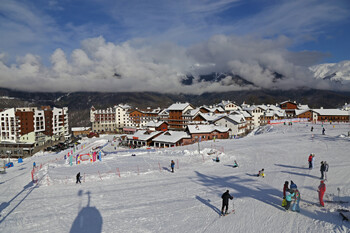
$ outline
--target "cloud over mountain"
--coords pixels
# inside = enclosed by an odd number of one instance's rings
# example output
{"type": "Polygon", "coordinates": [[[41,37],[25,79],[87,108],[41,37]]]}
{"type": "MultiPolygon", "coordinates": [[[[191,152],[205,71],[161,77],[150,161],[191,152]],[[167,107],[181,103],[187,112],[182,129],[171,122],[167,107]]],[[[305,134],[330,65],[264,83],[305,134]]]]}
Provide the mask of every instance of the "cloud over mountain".
{"type": "Polygon", "coordinates": [[[62,49],[57,48],[51,56],[49,66],[42,64],[40,57],[29,53],[23,57],[18,58],[15,64],[8,64],[3,53],[0,57],[0,86],[10,88],[33,91],[61,91],[65,92],[84,91],[113,92],[130,92],[151,91],[167,93],[188,93],[199,94],[205,92],[217,92],[257,88],[280,89],[311,88],[328,89],[337,89],[336,85],[326,80],[317,80],[306,66],[301,66],[300,61],[305,59],[306,65],[310,59],[316,60],[322,58],[323,54],[305,51],[301,53],[291,52],[287,49],[291,42],[287,37],[283,36],[273,39],[260,39],[249,37],[242,37],[217,35],[204,42],[187,47],[181,46],[168,42],[156,44],[146,40],[131,40],[120,44],[108,42],[102,37],[97,37],[83,40],[80,48],[73,50],[70,54],[66,54],[62,49]],[[208,82],[197,77],[214,72],[227,72],[237,75],[254,84],[241,86],[231,81],[229,76],[217,82],[208,82]],[[189,73],[194,77],[192,85],[183,85],[182,81],[189,73]],[[283,78],[276,79],[276,72],[283,78]]]}

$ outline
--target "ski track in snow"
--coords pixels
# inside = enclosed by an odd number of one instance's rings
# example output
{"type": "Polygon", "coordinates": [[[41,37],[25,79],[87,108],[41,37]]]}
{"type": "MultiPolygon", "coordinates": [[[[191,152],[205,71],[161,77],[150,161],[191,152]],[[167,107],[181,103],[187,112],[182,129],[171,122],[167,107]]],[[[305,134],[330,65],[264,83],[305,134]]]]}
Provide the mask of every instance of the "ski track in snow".
{"type": "MultiPolygon", "coordinates": [[[[349,222],[343,221],[336,209],[349,209],[349,203],[325,203],[325,208],[319,207],[317,192],[320,174],[319,167],[320,162],[326,160],[330,166],[328,176],[325,200],[339,200],[337,188],[340,188],[340,200],[350,201],[350,163],[349,152],[350,138],[345,136],[350,129],[350,124],[325,124],[326,135],[321,135],[321,125],[314,125],[314,132],[310,132],[311,124],[302,123],[291,126],[278,125],[262,127],[246,137],[238,139],[201,142],[199,155],[197,144],[182,147],[158,149],[154,152],[122,152],[103,156],[101,160],[94,163],[86,162],[72,166],[61,158],[71,150],[58,153],[41,152],[19,164],[14,160],[15,167],[7,169],[7,174],[0,174],[0,232],[185,232],[346,232],[350,232],[349,222]],[[282,197],[282,188],[285,180],[292,180],[297,184],[301,194],[301,213],[287,212],[281,207],[282,197]],[[233,195],[236,212],[224,217],[219,217],[221,209],[221,195],[228,188],[233,195]],[[30,173],[33,161],[44,166],[37,174],[39,182],[33,185],[30,173]],[[316,153],[315,168],[308,170],[307,159],[310,153],[316,153]],[[83,175],[82,184],[75,184],[75,176],[78,171],[83,175]],[[256,177],[257,172],[264,167],[266,172],[266,178],[256,177]],[[176,162],[175,173],[170,173],[170,163],[172,159],[176,162]],[[212,162],[216,154],[220,154],[220,163],[212,162]],[[239,168],[233,168],[232,164],[235,159],[239,162],[239,168]],[[118,167],[121,177],[117,176],[118,167]]],[[[112,141],[113,136],[105,136],[101,138],[84,139],[76,153],[88,153],[91,149],[105,144],[108,139],[112,141]]],[[[104,151],[115,151],[110,142],[104,151]]],[[[232,211],[232,200],[228,209],[232,211]]]]}

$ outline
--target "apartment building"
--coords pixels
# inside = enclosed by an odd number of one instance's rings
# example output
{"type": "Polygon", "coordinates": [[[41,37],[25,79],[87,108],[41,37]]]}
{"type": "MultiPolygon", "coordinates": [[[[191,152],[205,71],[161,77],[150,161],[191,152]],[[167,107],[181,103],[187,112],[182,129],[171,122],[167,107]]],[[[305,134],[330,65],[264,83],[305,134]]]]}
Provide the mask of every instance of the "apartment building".
{"type": "Polygon", "coordinates": [[[55,108],[51,109],[49,106],[45,106],[40,109],[33,107],[29,107],[11,108],[0,111],[0,155],[11,151],[15,154],[20,154],[18,151],[22,149],[21,153],[23,154],[25,150],[30,150],[29,154],[35,147],[44,145],[47,141],[56,141],[62,139],[70,139],[68,116],[68,107],[60,108],[55,108]]]}

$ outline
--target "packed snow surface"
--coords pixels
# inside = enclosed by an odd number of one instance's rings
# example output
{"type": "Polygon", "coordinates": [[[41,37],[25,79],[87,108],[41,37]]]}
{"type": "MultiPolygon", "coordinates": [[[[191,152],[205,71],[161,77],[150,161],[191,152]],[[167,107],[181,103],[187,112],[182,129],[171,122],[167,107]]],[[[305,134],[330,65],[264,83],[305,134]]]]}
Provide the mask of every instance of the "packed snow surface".
{"type": "Polygon", "coordinates": [[[8,168],[5,174],[0,174],[0,232],[80,232],[84,233],[107,232],[179,232],[183,233],[210,232],[350,232],[350,223],[342,220],[337,209],[349,209],[350,193],[350,139],[348,135],[350,124],[325,124],[326,135],[322,135],[322,124],[313,124],[314,132],[310,132],[311,124],[303,123],[291,125],[277,125],[263,127],[247,136],[239,139],[209,141],[182,147],[158,149],[144,149],[129,150],[118,146],[111,136],[82,140],[72,155],[82,154],[80,164],[76,164],[76,159],[70,166],[70,160],[63,158],[71,149],[57,153],[41,152],[19,164],[14,160],[14,167],[8,168]],[[292,180],[296,183],[301,194],[300,213],[286,211],[281,207],[283,183],[292,180]],[[326,202],[324,207],[319,207],[317,189],[320,182],[320,161],[327,161],[330,167],[327,175],[325,200],[334,202],[326,202]],[[220,218],[221,196],[227,189],[235,198],[228,204],[231,211],[234,203],[235,213],[220,218]],[[101,150],[102,161],[91,162],[88,153],[94,150],[101,150]],[[310,153],[315,153],[315,169],[309,170],[307,160],[310,153]],[[31,172],[34,160],[39,168],[35,175],[36,183],[32,182],[31,172]],[[79,171],[83,177],[81,184],[75,184],[75,177],[79,171]],[[257,173],[261,168],[265,169],[266,178],[256,177],[257,173]],[[171,173],[170,160],[175,160],[175,172],[171,173]],[[238,169],[231,167],[235,159],[239,165],[238,169]],[[216,156],[220,157],[220,162],[212,161],[216,156]]]}

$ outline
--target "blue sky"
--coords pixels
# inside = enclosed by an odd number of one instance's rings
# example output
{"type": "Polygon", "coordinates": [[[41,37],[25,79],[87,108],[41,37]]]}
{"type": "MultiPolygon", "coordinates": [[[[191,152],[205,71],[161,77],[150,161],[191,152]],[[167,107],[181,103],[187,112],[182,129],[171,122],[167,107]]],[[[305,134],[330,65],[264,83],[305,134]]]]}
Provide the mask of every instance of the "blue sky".
{"type": "MultiPolygon", "coordinates": [[[[254,41],[261,48],[268,49],[265,45],[270,46],[271,54],[281,53],[283,57],[290,57],[292,53],[308,54],[294,63],[298,65],[303,65],[307,66],[322,63],[349,60],[350,48],[350,0],[297,0],[293,1],[281,0],[126,0],[35,0],[31,1],[9,0],[1,0],[0,9],[0,59],[7,68],[14,64],[18,67],[31,60],[31,64],[39,62],[41,71],[45,67],[50,68],[54,66],[54,57],[65,59],[67,63],[71,63],[76,50],[83,50],[86,57],[96,59],[94,51],[88,41],[96,43],[96,38],[101,38],[100,43],[92,45],[99,47],[103,44],[107,46],[111,44],[117,48],[127,45],[137,51],[151,47],[155,50],[166,47],[167,44],[182,50],[187,50],[184,54],[188,54],[196,48],[206,45],[206,49],[213,51],[212,43],[218,35],[241,42],[243,48],[254,41]]],[[[195,64],[201,60],[195,55],[191,54],[191,59],[195,57],[195,64]]],[[[217,62],[207,60],[208,64],[217,62]]],[[[237,65],[237,58],[233,61],[237,65]]],[[[239,62],[245,63],[248,59],[239,62]]],[[[231,59],[224,62],[230,63],[231,59]]],[[[163,57],[157,57],[159,61],[163,57]]]]}

